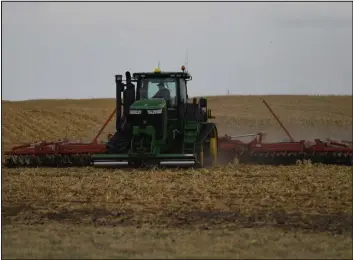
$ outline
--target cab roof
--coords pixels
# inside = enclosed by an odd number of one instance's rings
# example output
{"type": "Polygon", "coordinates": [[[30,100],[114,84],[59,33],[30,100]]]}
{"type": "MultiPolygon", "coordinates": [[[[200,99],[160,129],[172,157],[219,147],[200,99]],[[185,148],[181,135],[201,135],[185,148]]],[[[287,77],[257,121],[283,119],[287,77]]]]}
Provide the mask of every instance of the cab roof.
{"type": "Polygon", "coordinates": [[[163,78],[172,77],[178,78],[191,79],[191,75],[187,72],[179,72],[181,71],[175,72],[168,72],[162,71],[160,72],[141,72],[133,73],[133,78],[138,79],[136,80],[143,78],[163,78]]]}

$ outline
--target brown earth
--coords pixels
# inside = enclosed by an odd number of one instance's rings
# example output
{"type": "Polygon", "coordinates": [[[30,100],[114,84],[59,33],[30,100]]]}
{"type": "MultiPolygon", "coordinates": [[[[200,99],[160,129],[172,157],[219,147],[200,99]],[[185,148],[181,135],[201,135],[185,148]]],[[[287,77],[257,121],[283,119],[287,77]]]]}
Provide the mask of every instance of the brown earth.
{"type": "MultiPolygon", "coordinates": [[[[191,170],[136,170],[130,171],[86,168],[60,169],[2,169],[2,212],[3,234],[2,238],[3,257],[8,258],[173,258],[201,257],[252,258],[352,258],[352,174],[351,167],[312,165],[285,166],[230,165],[211,169],[191,170]]],[[[114,100],[81,100],[43,101],[3,102],[2,141],[6,148],[14,144],[41,139],[69,137],[76,139],[90,139],[114,107],[114,100]]],[[[332,97],[270,96],[265,98],[284,123],[298,138],[333,137],[339,139],[352,139],[352,97],[332,97]]],[[[284,135],[262,103],[260,97],[244,97],[211,97],[209,102],[221,134],[240,134],[262,130],[268,131],[271,139],[284,139],[284,135]]],[[[115,129],[112,122],[103,137],[115,129]]]]}
{"type": "MultiPolygon", "coordinates": [[[[220,135],[228,134],[234,135],[264,131],[268,133],[268,140],[281,140],[287,137],[260,99],[264,98],[296,139],[327,138],[352,140],[352,96],[225,96],[223,97],[209,97],[209,106],[212,110],[212,114],[217,117],[213,121],[217,123],[220,135]]],[[[114,99],[93,99],[89,100],[36,100],[17,102],[2,101],[2,142],[6,148],[15,143],[29,142],[44,139],[60,139],[66,137],[73,139],[91,140],[114,109],[115,103],[114,99]]],[[[109,132],[114,133],[114,122],[111,122],[101,137],[105,140],[109,132]]]]}

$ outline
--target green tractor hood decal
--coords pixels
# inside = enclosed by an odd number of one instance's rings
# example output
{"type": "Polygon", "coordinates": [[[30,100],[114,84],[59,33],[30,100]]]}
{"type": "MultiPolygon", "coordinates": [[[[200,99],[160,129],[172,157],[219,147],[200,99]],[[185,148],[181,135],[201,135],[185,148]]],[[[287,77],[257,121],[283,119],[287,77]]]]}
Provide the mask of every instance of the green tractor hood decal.
{"type": "Polygon", "coordinates": [[[166,101],[165,100],[160,98],[155,98],[157,99],[148,99],[135,101],[131,106],[130,109],[136,110],[151,109],[161,109],[166,105],[166,101]]]}

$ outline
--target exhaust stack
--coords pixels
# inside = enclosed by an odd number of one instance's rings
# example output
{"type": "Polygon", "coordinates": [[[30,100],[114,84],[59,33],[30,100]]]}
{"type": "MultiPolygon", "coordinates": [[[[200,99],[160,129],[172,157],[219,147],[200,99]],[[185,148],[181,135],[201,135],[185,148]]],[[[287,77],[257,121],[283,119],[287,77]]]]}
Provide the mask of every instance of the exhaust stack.
{"type": "Polygon", "coordinates": [[[121,115],[122,103],[121,94],[123,90],[124,86],[122,82],[122,75],[115,75],[116,91],[116,130],[117,132],[120,131],[121,127],[121,115]]]}

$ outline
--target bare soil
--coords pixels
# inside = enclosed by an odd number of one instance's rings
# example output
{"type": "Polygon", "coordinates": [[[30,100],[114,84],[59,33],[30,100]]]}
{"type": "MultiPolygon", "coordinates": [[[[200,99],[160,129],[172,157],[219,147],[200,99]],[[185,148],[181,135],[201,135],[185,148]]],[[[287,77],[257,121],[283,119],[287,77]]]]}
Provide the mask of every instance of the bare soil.
{"type": "MultiPolygon", "coordinates": [[[[59,169],[2,169],[2,250],[4,258],[187,258],[193,257],[210,258],[352,258],[352,172],[351,167],[314,165],[306,164],[294,166],[267,166],[230,164],[209,169],[191,170],[124,170],[85,168],[59,169]]],[[[43,139],[57,139],[67,136],[76,139],[90,139],[114,107],[114,100],[65,100],[51,101],[3,102],[2,142],[5,148],[20,143],[43,139]]],[[[290,130],[299,138],[330,137],[338,139],[352,139],[352,97],[305,97],[271,96],[265,98],[290,130]]],[[[260,97],[212,97],[209,102],[221,134],[241,134],[251,131],[267,130],[271,139],[282,139],[286,137],[261,102],[260,97]]],[[[112,122],[102,138],[115,129],[112,122]]]]}

